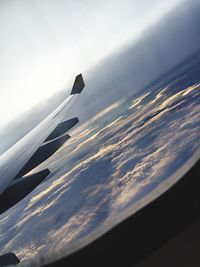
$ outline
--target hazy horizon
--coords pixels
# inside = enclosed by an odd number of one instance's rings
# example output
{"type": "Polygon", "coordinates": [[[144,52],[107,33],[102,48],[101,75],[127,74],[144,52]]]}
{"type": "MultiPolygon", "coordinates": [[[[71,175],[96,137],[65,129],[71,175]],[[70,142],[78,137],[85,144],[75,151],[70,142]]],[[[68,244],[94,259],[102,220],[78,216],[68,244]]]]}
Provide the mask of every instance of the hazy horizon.
{"type": "MultiPolygon", "coordinates": [[[[157,16],[159,23],[152,24],[145,26],[148,30],[140,32],[141,36],[134,41],[134,35],[130,35],[129,41],[124,42],[121,48],[113,47],[113,50],[101,57],[98,64],[91,65],[82,69],[80,67],[70,78],[68,84],[65,90],[61,90],[66,82],[66,78],[64,78],[65,68],[57,70],[55,76],[60,75],[59,83],[53,85],[55,92],[51,87],[47,93],[47,88],[43,90],[44,96],[36,103],[28,101],[22,108],[23,112],[14,112],[15,116],[9,118],[8,114],[12,114],[26,97],[32,98],[31,94],[31,87],[27,88],[27,93],[24,95],[18,91],[16,86],[14,95],[8,90],[6,93],[10,100],[9,105],[9,110],[6,101],[1,100],[3,104],[0,108],[0,112],[5,115],[1,121],[0,132],[0,140],[4,140],[4,144],[0,147],[0,154],[4,151],[22,136],[42,119],[61,102],[67,95],[73,81],[75,75],[83,70],[83,74],[86,81],[86,86],[85,91],[74,108],[74,114],[80,116],[83,121],[83,112],[87,117],[88,111],[85,106],[87,102],[91,104],[90,111],[93,115],[100,110],[110,103],[114,101],[112,90],[109,93],[104,87],[110,88],[116,75],[118,79],[121,71],[121,78],[124,83],[124,92],[128,93],[131,90],[126,88],[132,84],[136,93],[140,89],[153,79],[163,73],[188,56],[193,53],[198,46],[198,25],[194,28],[196,16],[190,17],[195,8],[185,2],[175,9],[171,12],[167,8],[162,16],[157,16]],[[197,39],[196,43],[189,44],[189,39],[193,37],[197,39]],[[98,92],[99,101],[90,102],[98,92]],[[187,39],[182,45],[184,38],[187,39]],[[145,73],[142,72],[144,65],[145,73]],[[167,33],[163,32],[163,28],[167,33]],[[193,31],[190,30],[193,26],[193,31]],[[106,90],[102,95],[104,89],[106,90]],[[18,97],[20,100],[18,104],[18,97]],[[190,36],[187,36],[189,32],[190,36]]],[[[122,92],[117,91],[116,98],[121,96],[122,92]]],[[[38,90],[42,90],[38,87],[34,94],[38,94],[38,90]]],[[[51,84],[52,85],[52,77],[48,77],[51,84]]],[[[198,5],[198,1],[191,2],[198,5]]],[[[2,94],[0,90],[0,98],[2,94]]],[[[42,69],[39,73],[42,74],[42,69]]],[[[45,87],[48,87],[46,83],[45,87]]]]}
{"type": "Polygon", "coordinates": [[[178,4],[182,0],[168,1],[164,4],[157,0],[151,1],[151,5],[148,1],[143,0],[138,3],[128,0],[123,1],[123,5],[118,1],[112,0],[100,3],[88,0],[83,4],[81,0],[76,2],[66,1],[61,1],[59,5],[54,1],[36,1],[32,2],[21,0],[0,3],[0,10],[1,34],[0,54],[1,58],[0,67],[1,72],[0,83],[1,88],[0,93],[1,103],[0,112],[4,114],[0,125],[4,125],[37,104],[46,99],[63,88],[70,88],[72,80],[77,73],[86,71],[104,58],[121,48],[132,40],[137,39],[144,30],[154,23],[172,8],[178,4]]]}

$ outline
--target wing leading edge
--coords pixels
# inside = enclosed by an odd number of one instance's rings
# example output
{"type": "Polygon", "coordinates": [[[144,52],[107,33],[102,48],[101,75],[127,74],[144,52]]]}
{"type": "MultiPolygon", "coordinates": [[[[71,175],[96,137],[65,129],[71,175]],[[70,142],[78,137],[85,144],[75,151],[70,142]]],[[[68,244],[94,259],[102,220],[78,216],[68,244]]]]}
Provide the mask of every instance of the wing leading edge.
{"type": "Polygon", "coordinates": [[[76,99],[77,95],[81,93],[85,85],[81,73],[75,79],[71,93],[69,97],[53,112],[43,121],[4,154],[0,156],[0,196],[1,200],[0,207],[0,211],[4,212],[8,208],[9,208],[15,204],[28,194],[41,182],[48,176],[50,170],[45,170],[41,172],[22,178],[27,174],[55,153],[70,137],[67,132],[78,123],[78,119],[74,118],[67,121],[63,121],[64,118],[76,99]],[[16,192],[16,198],[10,197],[16,192]],[[12,183],[15,178],[17,178],[16,182],[12,183]],[[20,190],[25,191],[20,193],[20,190]]]}

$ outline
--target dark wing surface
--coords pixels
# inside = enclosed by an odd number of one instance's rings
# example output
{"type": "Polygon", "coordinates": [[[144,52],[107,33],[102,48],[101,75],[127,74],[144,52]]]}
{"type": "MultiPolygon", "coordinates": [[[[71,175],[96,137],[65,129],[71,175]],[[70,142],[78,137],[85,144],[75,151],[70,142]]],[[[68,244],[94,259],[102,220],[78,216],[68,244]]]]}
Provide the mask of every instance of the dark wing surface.
{"type": "Polygon", "coordinates": [[[44,170],[31,175],[28,175],[19,179],[15,180],[6,189],[0,196],[0,214],[1,214],[13,206],[21,200],[27,195],[35,189],[50,173],[51,172],[47,169],[44,170]]]}
{"type": "Polygon", "coordinates": [[[6,266],[15,265],[19,263],[20,263],[19,259],[17,258],[15,254],[11,253],[7,253],[9,254],[5,254],[1,256],[0,257],[0,266],[4,266],[4,267],[6,266]]]}

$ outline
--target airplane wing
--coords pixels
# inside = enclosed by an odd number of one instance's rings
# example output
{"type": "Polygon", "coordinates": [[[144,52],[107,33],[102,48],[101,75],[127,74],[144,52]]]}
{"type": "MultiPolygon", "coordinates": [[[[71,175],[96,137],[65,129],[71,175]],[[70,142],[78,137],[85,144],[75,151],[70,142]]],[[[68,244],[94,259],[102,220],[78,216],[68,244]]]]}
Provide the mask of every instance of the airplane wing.
{"type": "Polygon", "coordinates": [[[78,123],[78,118],[73,118],[67,121],[63,121],[64,118],[76,99],[77,95],[81,93],[85,85],[81,73],[76,78],[70,95],[62,104],[43,121],[0,157],[0,214],[18,202],[28,194],[50,174],[49,170],[47,169],[32,175],[24,176],[56,152],[70,137],[67,133],[74,125],[78,123]]]}
{"type": "Polygon", "coordinates": [[[0,257],[0,266],[4,266],[4,267],[6,266],[15,265],[19,263],[20,263],[19,259],[17,258],[15,254],[11,253],[7,253],[9,254],[5,254],[1,256],[0,257]]]}

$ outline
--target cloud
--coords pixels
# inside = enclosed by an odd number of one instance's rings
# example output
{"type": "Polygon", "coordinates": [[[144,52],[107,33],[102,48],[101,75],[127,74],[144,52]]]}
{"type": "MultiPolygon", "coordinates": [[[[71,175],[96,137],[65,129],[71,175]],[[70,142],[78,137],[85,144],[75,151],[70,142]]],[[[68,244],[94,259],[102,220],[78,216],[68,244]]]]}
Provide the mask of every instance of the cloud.
{"type": "Polygon", "coordinates": [[[108,108],[75,131],[76,135],[50,159],[38,168],[48,166],[52,172],[52,177],[39,186],[21,202],[0,216],[0,233],[1,237],[0,244],[1,252],[14,251],[23,261],[42,255],[52,255],[55,251],[66,250],[75,242],[89,235],[101,225],[106,222],[112,222],[111,227],[116,218],[125,210],[150,192],[165,180],[186,162],[193,154],[199,146],[200,124],[199,111],[200,85],[196,84],[182,89],[178,95],[175,88],[183,82],[186,74],[189,81],[191,73],[183,73],[177,81],[148,94],[144,91],[137,97],[131,97],[108,108]],[[133,101],[137,101],[140,96],[140,108],[135,107],[131,108],[133,101]],[[162,106],[162,112],[158,112],[162,106]],[[166,102],[167,98],[171,100],[166,102]]]}

